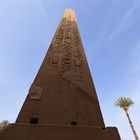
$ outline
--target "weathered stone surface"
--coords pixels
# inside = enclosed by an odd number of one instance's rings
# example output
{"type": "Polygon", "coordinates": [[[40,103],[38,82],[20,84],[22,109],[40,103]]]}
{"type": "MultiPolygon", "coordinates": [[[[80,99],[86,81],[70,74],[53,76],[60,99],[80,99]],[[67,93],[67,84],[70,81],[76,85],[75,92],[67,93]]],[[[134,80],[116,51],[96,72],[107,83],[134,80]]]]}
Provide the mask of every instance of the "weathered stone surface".
{"type": "Polygon", "coordinates": [[[82,43],[77,26],[76,22],[76,18],[72,10],[68,10],[64,13],[64,17],[62,19],[53,39],[47,54],[34,81],[29,91],[29,94],[26,99],[21,111],[17,119],[16,123],[29,123],[31,118],[38,118],[38,124],[59,124],[68,125],[73,121],[80,125],[88,125],[93,126],[104,127],[104,124],[95,90],[90,73],[82,45],[82,43]]]}
{"type": "Polygon", "coordinates": [[[56,125],[33,125],[19,124],[15,124],[17,125],[12,125],[3,131],[3,135],[0,135],[0,140],[11,140],[12,137],[12,140],[120,140],[120,138],[117,129],[114,127],[109,127],[105,129],[103,129],[96,127],[80,126],[56,125]]]}
{"type": "Polygon", "coordinates": [[[73,10],[67,9],[65,12],[63,17],[52,41],[47,54],[30,89],[28,95],[18,116],[15,124],[11,125],[0,133],[0,140],[94,140],[120,140],[120,138],[117,129],[113,127],[111,128],[105,128],[102,115],[100,109],[95,89],[88,66],[77,25],[75,16],[73,10]]]}

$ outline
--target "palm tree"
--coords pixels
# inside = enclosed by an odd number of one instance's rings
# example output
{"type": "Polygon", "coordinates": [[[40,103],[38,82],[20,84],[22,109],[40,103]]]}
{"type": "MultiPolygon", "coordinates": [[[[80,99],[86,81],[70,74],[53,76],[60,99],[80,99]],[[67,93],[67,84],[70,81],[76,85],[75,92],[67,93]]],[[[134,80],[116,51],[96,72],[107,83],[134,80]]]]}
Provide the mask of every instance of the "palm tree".
{"type": "Polygon", "coordinates": [[[129,115],[128,112],[129,107],[133,105],[134,103],[130,98],[122,97],[118,98],[115,102],[114,105],[119,107],[125,111],[127,117],[131,128],[135,138],[135,140],[139,140],[138,136],[137,135],[131,120],[129,115]]]}
{"type": "Polygon", "coordinates": [[[3,120],[5,121],[0,122],[0,130],[4,129],[5,128],[9,125],[9,121],[7,120],[3,120]]]}

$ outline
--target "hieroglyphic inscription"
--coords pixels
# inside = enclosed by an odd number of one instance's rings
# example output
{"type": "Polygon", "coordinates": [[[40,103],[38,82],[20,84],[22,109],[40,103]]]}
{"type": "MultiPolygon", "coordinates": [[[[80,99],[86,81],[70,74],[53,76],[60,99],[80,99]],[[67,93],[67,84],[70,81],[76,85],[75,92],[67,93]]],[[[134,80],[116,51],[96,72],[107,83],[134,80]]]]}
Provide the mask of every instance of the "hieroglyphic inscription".
{"type": "Polygon", "coordinates": [[[66,21],[64,20],[62,20],[59,28],[58,29],[57,34],[55,36],[55,40],[53,41],[54,45],[62,45],[63,43],[64,38],[64,34],[66,26],[66,21]]]}
{"type": "Polygon", "coordinates": [[[72,44],[73,40],[72,33],[72,23],[68,20],[66,20],[66,25],[64,39],[64,49],[63,47],[64,51],[62,61],[62,67],[61,71],[63,72],[70,71],[71,70],[72,62],[72,44]]]}
{"type": "Polygon", "coordinates": [[[72,60],[71,59],[71,48],[70,47],[72,46],[65,45],[64,48],[64,52],[62,60],[62,67],[61,71],[63,72],[70,71],[71,67],[72,60]]]}
{"type": "Polygon", "coordinates": [[[71,78],[75,81],[84,81],[85,74],[82,71],[82,63],[83,65],[82,59],[81,44],[82,44],[80,38],[76,24],[67,19],[63,19],[61,24],[54,40],[52,49],[51,54],[50,61],[52,65],[57,66],[57,67],[60,73],[66,77],[71,79],[71,78]]]}
{"type": "Polygon", "coordinates": [[[56,33],[55,38],[52,43],[53,45],[51,46],[51,50],[50,50],[49,55],[50,57],[49,56],[50,63],[56,66],[56,65],[60,65],[61,57],[61,56],[63,53],[63,47],[62,49],[64,38],[65,26],[66,22],[64,18],[61,22],[60,26],[57,32],[56,33]]]}
{"type": "Polygon", "coordinates": [[[49,60],[51,63],[51,64],[56,65],[58,65],[60,60],[60,56],[62,52],[63,54],[62,50],[63,52],[61,45],[56,45],[58,46],[53,47],[55,46],[50,46],[52,47],[50,53],[49,57],[50,55],[49,60]]]}
{"type": "Polygon", "coordinates": [[[73,62],[74,66],[74,71],[76,72],[72,74],[74,75],[76,81],[84,81],[85,77],[85,75],[83,71],[82,73],[83,68],[82,70],[82,63],[83,65],[82,59],[83,55],[82,57],[81,46],[82,44],[80,38],[77,27],[76,26],[75,24],[74,33],[73,31],[74,37],[74,46],[73,51],[74,49],[73,54],[73,60],[74,64],[73,62]]]}
{"type": "Polygon", "coordinates": [[[70,21],[66,21],[66,25],[65,34],[64,43],[70,45],[72,44],[72,39],[73,41],[72,34],[72,23],[70,21]]]}
{"type": "Polygon", "coordinates": [[[56,36],[55,43],[59,45],[63,43],[63,35],[60,34],[57,38],[56,36]]]}
{"type": "Polygon", "coordinates": [[[59,57],[56,55],[55,55],[49,60],[53,63],[51,64],[58,64],[59,60],[59,57]]]}

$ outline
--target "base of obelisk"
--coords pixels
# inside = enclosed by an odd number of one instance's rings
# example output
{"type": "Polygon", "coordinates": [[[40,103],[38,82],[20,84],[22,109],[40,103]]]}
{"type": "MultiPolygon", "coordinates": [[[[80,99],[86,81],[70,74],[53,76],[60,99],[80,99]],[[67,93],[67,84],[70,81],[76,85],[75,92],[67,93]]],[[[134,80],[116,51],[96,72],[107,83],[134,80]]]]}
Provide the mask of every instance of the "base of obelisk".
{"type": "Polygon", "coordinates": [[[101,128],[89,126],[77,126],[53,125],[38,125],[16,124],[12,124],[7,127],[0,132],[0,140],[120,140],[120,137],[117,128],[113,127],[101,128]]]}

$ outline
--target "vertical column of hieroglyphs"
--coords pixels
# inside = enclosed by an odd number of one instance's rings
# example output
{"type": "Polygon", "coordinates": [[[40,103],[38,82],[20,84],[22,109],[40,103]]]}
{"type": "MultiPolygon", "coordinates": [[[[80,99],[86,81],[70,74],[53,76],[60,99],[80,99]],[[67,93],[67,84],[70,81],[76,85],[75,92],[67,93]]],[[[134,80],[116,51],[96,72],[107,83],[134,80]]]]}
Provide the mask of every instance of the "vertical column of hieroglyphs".
{"type": "Polygon", "coordinates": [[[85,67],[87,67],[84,63],[84,57],[82,50],[82,44],[79,33],[74,12],[70,9],[66,10],[59,26],[51,45],[53,45],[52,46],[49,52],[49,61],[58,71],[61,76],[66,80],[74,84],[83,90],[88,93],[88,89],[87,84],[85,81],[89,79],[86,79],[86,75],[90,74],[88,72],[90,71],[85,71],[85,67]]]}

